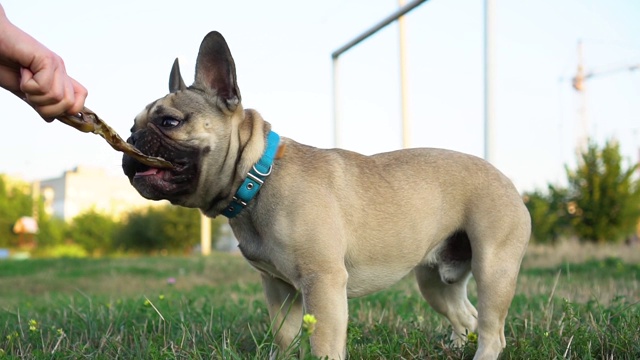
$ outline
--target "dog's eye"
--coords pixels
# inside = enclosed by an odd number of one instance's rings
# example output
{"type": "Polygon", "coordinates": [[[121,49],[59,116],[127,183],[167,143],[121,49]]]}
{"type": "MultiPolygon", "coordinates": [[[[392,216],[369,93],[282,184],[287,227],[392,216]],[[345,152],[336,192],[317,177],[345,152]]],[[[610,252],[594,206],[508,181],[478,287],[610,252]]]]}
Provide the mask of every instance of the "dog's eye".
{"type": "Polygon", "coordinates": [[[169,128],[170,127],[174,127],[180,124],[180,121],[174,118],[170,117],[163,117],[160,122],[160,126],[169,128]]]}

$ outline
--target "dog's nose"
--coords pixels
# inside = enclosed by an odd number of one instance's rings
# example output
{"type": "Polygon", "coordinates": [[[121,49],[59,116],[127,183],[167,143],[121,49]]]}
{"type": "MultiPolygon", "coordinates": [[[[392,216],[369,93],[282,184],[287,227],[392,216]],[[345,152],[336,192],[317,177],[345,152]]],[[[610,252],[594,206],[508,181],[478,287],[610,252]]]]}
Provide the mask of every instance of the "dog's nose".
{"type": "Polygon", "coordinates": [[[135,133],[132,133],[130,137],[127,139],[127,143],[128,143],[135,146],[136,143],[138,139],[139,135],[136,131],[135,133]]]}

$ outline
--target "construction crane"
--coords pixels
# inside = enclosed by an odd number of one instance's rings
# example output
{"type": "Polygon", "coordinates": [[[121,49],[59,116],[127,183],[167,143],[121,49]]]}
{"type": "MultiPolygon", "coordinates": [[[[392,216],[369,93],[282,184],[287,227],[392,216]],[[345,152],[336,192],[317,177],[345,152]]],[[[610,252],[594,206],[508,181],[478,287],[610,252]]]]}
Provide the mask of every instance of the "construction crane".
{"type": "Polygon", "coordinates": [[[572,87],[580,94],[580,105],[579,109],[580,123],[580,134],[578,135],[576,152],[579,154],[586,150],[589,136],[589,124],[586,107],[586,90],[585,85],[586,81],[592,78],[611,75],[621,72],[640,70],[640,63],[631,65],[615,67],[600,71],[594,71],[586,72],[585,70],[583,54],[583,45],[582,40],[578,40],[578,64],[576,74],[572,79],[572,87]]]}

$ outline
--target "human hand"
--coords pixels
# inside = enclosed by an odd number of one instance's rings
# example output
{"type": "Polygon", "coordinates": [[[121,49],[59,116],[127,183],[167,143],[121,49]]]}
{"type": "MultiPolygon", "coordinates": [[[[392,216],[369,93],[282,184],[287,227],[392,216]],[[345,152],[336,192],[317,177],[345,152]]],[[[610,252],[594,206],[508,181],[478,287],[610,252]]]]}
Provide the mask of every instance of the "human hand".
{"type": "Polygon", "coordinates": [[[35,55],[33,61],[29,67],[22,67],[20,70],[20,90],[25,96],[26,101],[44,118],[48,119],[64,113],[71,114],[75,114],[79,112],[83,109],[85,100],[87,96],[87,90],[79,83],[67,75],[63,60],[53,52],[47,51],[35,55]]]}
{"type": "Polygon", "coordinates": [[[46,120],[50,121],[55,117],[62,114],[76,114],[82,110],[87,94],[87,90],[75,80],[67,75],[64,62],[59,56],[9,22],[4,15],[4,12],[0,4],[0,85],[26,101],[46,120]]]}

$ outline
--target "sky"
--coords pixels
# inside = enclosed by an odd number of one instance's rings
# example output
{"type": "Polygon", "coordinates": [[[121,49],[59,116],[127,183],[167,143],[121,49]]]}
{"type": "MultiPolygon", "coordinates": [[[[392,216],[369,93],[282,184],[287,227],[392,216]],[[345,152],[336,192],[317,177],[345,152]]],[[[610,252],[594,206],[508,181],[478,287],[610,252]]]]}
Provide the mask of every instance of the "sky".
{"type": "MultiPolygon", "coordinates": [[[[179,57],[184,79],[190,85],[199,44],[209,31],[218,30],[226,39],[234,56],[244,107],[257,109],[279,134],[318,148],[334,147],[331,53],[399,8],[398,0],[246,1],[164,1],[0,0],[10,20],[61,56],[69,74],[90,90],[86,104],[126,139],[136,114],[148,103],[168,93],[168,75],[174,59],[179,57]]],[[[579,108],[585,106],[589,135],[599,144],[615,138],[629,163],[638,161],[640,142],[640,71],[619,70],[607,75],[601,73],[640,63],[640,0],[495,0],[494,81],[495,136],[493,164],[511,179],[520,191],[531,191],[566,182],[565,166],[575,166],[577,138],[582,130],[579,108]],[[586,71],[595,75],[587,81],[584,98],[570,87],[577,65],[577,40],[582,39],[586,71]]],[[[406,64],[411,146],[446,148],[482,157],[484,152],[483,43],[483,0],[428,0],[406,16],[406,64]]],[[[341,147],[366,154],[401,149],[398,27],[393,23],[339,58],[339,107],[341,123],[341,147]]],[[[4,126],[0,134],[0,172],[32,181],[57,177],[79,165],[99,166],[114,174],[121,174],[121,156],[96,135],[83,134],[59,122],[45,123],[29,106],[0,88],[0,120],[4,126]]]]}

